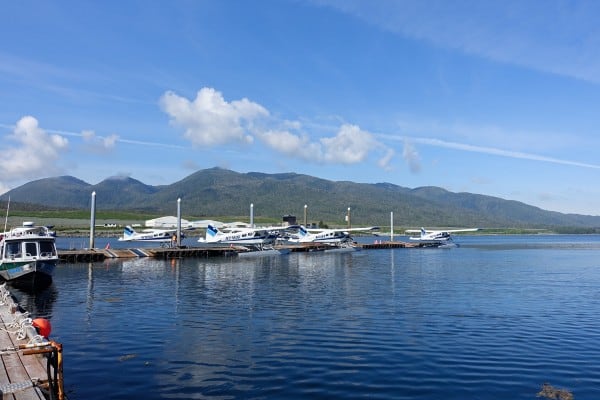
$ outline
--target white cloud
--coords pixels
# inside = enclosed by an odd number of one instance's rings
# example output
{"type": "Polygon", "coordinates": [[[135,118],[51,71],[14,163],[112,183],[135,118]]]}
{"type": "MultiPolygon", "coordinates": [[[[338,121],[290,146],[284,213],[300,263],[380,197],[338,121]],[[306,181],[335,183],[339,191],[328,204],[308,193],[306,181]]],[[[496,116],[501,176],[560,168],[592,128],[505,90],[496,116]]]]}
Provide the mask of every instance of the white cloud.
{"type": "Polygon", "coordinates": [[[81,136],[86,143],[90,144],[93,151],[102,151],[111,150],[115,147],[115,143],[119,141],[119,135],[115,134],[112,134],[108,136],[97,136],[94,131],[86,130],[81,132],[81,136]]]}
{"type": "Polygon", "coordinates": [[[253,143],[255,138],[268,147],[284,155],[318,163],[345,164],[354,164],[365,161],[371,152],[376,149],[383,149],[387,152],[378,164],[386,169],[393,155],[392,151],[374,139],[373,135],[355,125],[343,124],[335,136],[313,139],[306,133],[302,131],[302,125],[299,121],[281,120],[270,117],[269,111],[260,105],[245,98],[241,100],[226,102],[221,93],[211,88],[201,88],[193,102],[172,92],[166,92],[161,98],[161,107],[171,118],[171,122],[185,129],[184,137],[199,146],[213,146],[234,143],[253,143]]]}
{"type": "Polygon", "coordinates": [[[415,147],[407,140],[405,140],[403,150],[403,158],[407,163],[411,172],[416,173],[420,172],[421,168],[420,157],[415,147]]]}
{"type": "Polygon", "coordinates": [[[262,133],[257,133],[257,138],[272,149],[291,157],[295,157],[318,163],[341,164],[355,164],[365,161],[371,152],[378,149],[384,149],[386,154],[377,162],[382,168],[386,168],[394,154],[393,150],[386,147],[375,140],[372,134],[355,125],[343,124],[336,135],[331,137],[326,137],[313,141],[305,134],[297,134],[284,129],[280,130],[272,130],[262,133]]]}
{"type": "Polygon", "coordinates": [[[321,151],[317,143],[311,143],[307,135],[297,135],[285,130],[271,130],[266,132],[257,134],[257,137],[269,147],[288,156],[297,157],[309,160],[314,157],[317,160],[321,158],[321,151]]]}
{"type": "Polygon", "coordinates": [[[377,137],[382,139],[398,141],[403,141],[405,144],[405,159],[410,158],[412,149],[416,152],[412,144],[407,150],[406,142],[416,143],[429,146],[452,149],[462,151],[499,156],[516,159],[522,159],[556,164],[573,166],[592,169],[600,169],[600,164],[593,164],[570,160],[561,159],[523,152],[511,151],[498,148],[488,147],[448,141],[433,138],[413,137],[409,137],[398,135],[392,135],[378,134],[377,137]]]}
{"type": "Polygon", "coordinates": [[[245,99],[229,102],[225,101],[221,93],[211,88],[202,88],[197,94],[195,99],[191,101],[172,92],[167,92],[161,97],[160,102],[162,108],[171,118],[171,122],[185,129],[184,137],[197,146],[215,146],[234,142],[243,143],[252,143],[254,137],[249,134],[256,120],[262,117],[266,117],[270,114],[263,106],[245,99]]]}
{"type": "Polygon", "coordinates": [[[390,148],[388,148],[384,156],[378,160],[378,166],[388,171],[392,169],[389,165],[395,154],[394,150],[390,148]]]}
{"type": "Polygon", "coordinates": [[[96,136],[94,131],[86,130],[85,130],[81,132],[81,136],[84,140],[85,141],[89,141],[87,142],[93,141],[96,136]]]}
{"type": "Polygon", "coordinates": [[[68,146],[68,140],[62,136],[55,134],[50,135],[39,127],[37,119],[31,116],[25,116],[19,120],[14,128],[13,134],[8,136],[8,139],[17,143],[15,146],[2,149],[3,156],[0,160],[0,167],[2,183],[24,179],[37,178],[41,175],[46,176],[60,171],[56,164],[60,157],[62,152],[66,150],[68,146]]]}
{"type": "Polygon", "coordinates": [[[111,135],[102,138],[102,141],[104,148],[109,149],[110,149],[114,148],[115,144],[119,138],[119,136],[115,134],[111,134],[111,135]]]}
{"type": "Polygon", "coordinates": [[[362,130],[357,125],[343,124],[336,136],[332,138],[325,138],[319,139],[323,146],[323,159],[328,162],[334,163],[353,164],[364,161],[369,153],[377,144],[373,137],[369,132],[362,130]]]}

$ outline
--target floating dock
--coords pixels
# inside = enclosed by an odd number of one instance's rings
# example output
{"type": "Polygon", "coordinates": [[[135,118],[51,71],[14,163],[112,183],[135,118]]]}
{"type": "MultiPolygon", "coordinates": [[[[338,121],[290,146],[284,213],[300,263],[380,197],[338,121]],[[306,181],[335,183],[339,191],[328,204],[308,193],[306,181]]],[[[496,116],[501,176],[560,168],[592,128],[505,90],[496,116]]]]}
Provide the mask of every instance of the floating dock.
{"type": "MultiPolygon", "coordinates": [[[[240,253],[247,252],[247,248],[239,246],[219,246],[217,247],[179,247],[141,248],[119,249],[92,249],[70,250],[58,250],[58,254],[61,261],[69,263],[80,262],[95,262],[102,261],[106,259],[123,258],[134,258],[147,257],[161,259],[196,257],[206,258],[235,256],[240,253]]],[[[381,241],[371,244],[356,244],[357,247],[367,250],[382,249],[411,248],[421,247],[418,243],[396,242],[386,242],[381,241]]],[[[276,248],[289,250],[291,252],[308,252],[330,250],[332,246],[321,243],[305,243],[303,244],[287,245],[276,248]]]]}
{"type": "Polygon", "coordinates": [[[31,319],[27,314],[21,311],[4,285],[0,285],[0,345],[0,356],[2,363],[0,370],[0,393],[3,399],[26,400],[56,399],[63,400],[64,396],[62,369],[62,346],[38,335],[31,319]]]}
{"type": "Polygon", "coordinates": [[[161,248],[142,248],[120,249],[92,249],[70,250],[58,250],[59,259],[63,262],[73,263],[74,262],[93,262],[102,261],[106,259],[121,258],[133,258],[148,257],[162,259],[180,258],[189,257],[201,257],[205,258],[214,257],[218,257],[235,256],[241,250],[234,247],[223,247],[207,248],[203,247],[175,248],[161,248]]]}

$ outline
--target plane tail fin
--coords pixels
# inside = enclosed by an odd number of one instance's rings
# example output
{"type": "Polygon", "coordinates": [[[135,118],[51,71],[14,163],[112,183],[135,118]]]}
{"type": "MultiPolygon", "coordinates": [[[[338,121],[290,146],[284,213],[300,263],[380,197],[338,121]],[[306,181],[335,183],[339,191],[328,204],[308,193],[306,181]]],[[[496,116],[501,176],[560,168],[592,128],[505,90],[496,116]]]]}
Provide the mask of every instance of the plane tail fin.
{"type": "Polygon", "coordinates": [[[206,230],[206,239],[208,240],[215,237],[219,232],[219,230],[215,227],[214,226],[209,224],[206,230]]]}
{"type": "Polygon", "coordinates": [[[124,229],[123,233],[123,237],[126,238],[133,236],[136,232],[135,231],[131,226],[127,225],[124,229]]]}
{"type": "Polygon", "coordinates": [[[309,234],[305,227],[301,225],[298,230],[298,233],[300,237],[304,237],[309,234]]]}

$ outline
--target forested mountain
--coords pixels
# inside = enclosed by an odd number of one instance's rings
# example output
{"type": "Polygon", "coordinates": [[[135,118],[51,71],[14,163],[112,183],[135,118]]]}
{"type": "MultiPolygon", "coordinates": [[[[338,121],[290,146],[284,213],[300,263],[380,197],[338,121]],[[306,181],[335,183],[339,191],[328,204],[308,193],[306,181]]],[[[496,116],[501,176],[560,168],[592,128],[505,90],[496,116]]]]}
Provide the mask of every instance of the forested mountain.
{"type": "Polygon", "coordinates": [[[39,205],[45,208],[90,209],[91,192],[96,192],[96,208],[102,210],[117,210],[140,211],[162,215],[175,215],[178,197],[182,199],[182,213],[188,218],[200,218],[218,216],[247,216],[252,202],[255,215],[276,218],[289,214],[295,215],[302,221],[305,203],[308,206],[308,219],[312,222],[324,221],[329,224],[343,225],[347,209],[351,208],[352,224],[368,224],[389,225],[390,212],[394,212],[395,226],[458,226],[542,228],[553,227],[578,227],[591,228],[600,227],[600,217],[551,212],[519,202],[471,193],[455,193],[436,187],[424,187],[411,189],[388,183],[367,184],[344,181],[332,181],[294,173],[271,174],[257,173],[240,173],[219,168],[213,168],[199,171],[171,185],[151,186],[130,178],[112,177],[94,185],[69,176],[41,179],[27,183],[0,196],[0,200],[6,201],[10,195],[11,201],[39,205]]]}

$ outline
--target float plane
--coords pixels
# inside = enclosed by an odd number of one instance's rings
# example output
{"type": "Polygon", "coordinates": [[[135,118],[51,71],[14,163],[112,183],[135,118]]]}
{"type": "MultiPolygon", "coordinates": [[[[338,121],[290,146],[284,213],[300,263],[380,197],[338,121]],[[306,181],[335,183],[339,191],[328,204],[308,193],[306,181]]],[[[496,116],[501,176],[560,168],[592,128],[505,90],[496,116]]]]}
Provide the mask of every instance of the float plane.
{"type": "Polygon", "coordinates": [[[478,231],[480,228],[467,228],[463,229],[443,230],[427,230],[423,228],[419,230],[406,230],[405,232],[408,234],[412,234],[419,233],[421,236],[413,236],[409,237],[410,240],[419,242],[425,246],[432,246],[449,245],[452,241],[452,233],[463,232],[471,232],[478,231]]]}
{"type": "MultiPolygon", "coordinates": [[[[128,241],[147,242],[170,243],[174,242],[176,239],[177,229],[145,229],[140,232],[135,231],[132,227],[128,225],[124,229],[123,236],[118,238],[119,241],[128,241]]],[[[182,238],[186,237],[182,232],[182,238]]],[[[189,230],[194,228],[185,228],[189,230]]]]}
{"type": "Polygon", "coordinates": [[[234,245],[251,246],[260,246],[274,243],[277,237],[278,237],[277,232],[289,229],[289,227],[272,227],[250,228],[230,228],[225,230],[221,230],[210,224],[206,227],[206,234],[205,238],[199,238],[197,242],[206,243],[217,243],[234,245]]]}
{"type": "Polygon", "coordinates": [[[351,242],[352,238],[349,232],[367,232],[380,230],[377,226],[362,228],[351,228],[329,229],[307,229],[303,226],[298,226],[298,233],[287,240],[290,242],[295,243],[325,243],[335,245],[351,242]]]}

